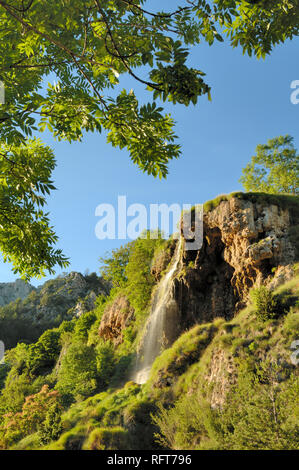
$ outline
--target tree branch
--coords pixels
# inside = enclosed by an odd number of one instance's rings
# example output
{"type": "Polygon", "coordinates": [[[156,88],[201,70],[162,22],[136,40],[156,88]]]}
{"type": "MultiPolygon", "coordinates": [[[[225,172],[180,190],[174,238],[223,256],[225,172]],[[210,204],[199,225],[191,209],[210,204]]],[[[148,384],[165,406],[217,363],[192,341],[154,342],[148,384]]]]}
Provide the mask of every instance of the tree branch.
{"type": "Polygon", "coordinates": [[[131,76],[141,83],[142,83],[154,89],[161,91],[161,90],[157,84],[149,82],[146,81],[137,76],[132,70],[130,66],[129,66],[124,58],[121,54],[114,38],[107,18],[102,8],[101,7],[99,0],[95,0],[95,2],[98,8],[98,10],[102,17],[106,26],[108,34],[115,49],[117,53],[118,54],[116,54],[109,50],[107,43],[106,36],[105,41],[105,46],[108,53],[114,57],[120,59],[123,64],[131,76]]]}

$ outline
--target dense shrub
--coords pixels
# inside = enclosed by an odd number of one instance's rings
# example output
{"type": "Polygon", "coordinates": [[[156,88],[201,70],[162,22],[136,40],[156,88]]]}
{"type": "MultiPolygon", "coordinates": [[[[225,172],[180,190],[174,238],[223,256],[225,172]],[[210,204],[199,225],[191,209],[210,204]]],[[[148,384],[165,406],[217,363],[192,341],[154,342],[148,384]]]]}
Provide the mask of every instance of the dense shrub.
{"type": "Polygon", "coordinates": [[[176,402],[173,406],[166,408],[160,403],[158,407],[159,412],[152,417],[153,421],[157,426],[159,431],[156,435],[157,442],[164,448],[171,449],[195,449],[199,444],[201,439],[206,433],[204,425],[203,410],[204,412],[204,403],[200,402],[199,397],[195,395],[185,396],[176,402]]]}
{"type": "Polygon", "coordinates": [[[298,403],[299,387],[298,377],[292,376],[282,381],[282,377],[285,376],[286,370],[281,368],[277,363],[266,361],[260,364],[254,361],[253,365],[241,367],[238,381],[227,398],[226,406],[218,415],[218,437],[221,448],[225,449],[240,450],[290,450],[299,448],[299,436],[298,429],[299,407],[298,403]]]}
{"type": "Polygon", "coordinates": [[[160,246],[164,245],[165,241],[161,238],[161,233],[157,232],[154,236],[149,230],[139,238],[116,250],[113,250],[109,256],[100,260],[102,263],[101,272],[102,276],[112,284],[114,288],[111,295],[115,295],[115,290],[120,289],[126,289],[131,304],[134,308],[136,313],[142,315],[148,306],[155,280],[151,272],[151,266],[155,250],[160,246]]]}
{"type": "Polygon", "coordinates": [[[61,416],[62,412],[62,408],[58,402],[54,402],[49,408],[46,414],[44,421],[40,424],[39,429],[39,440],[41,445],[47,444],[51,441],[58,439],[62,431],[61,416]]]}
{"type": "Polygon", "coordinates": [[[277,318],[280,314],[284,313],[284,309],[279,296],[275,295],[268,289],[264,286],[251,290],[251,297],[253,301],[256,315],[260,320],[265,321],[277,318]]]}
{"type": "Polygon", "coordinates": [[[5,387],[2,391],[0,398],[0,417],[4,414],[8,412],[12,412],[14,413],[20,411],[25,400],[26,396],[30,395],[37,392],[38,388],[35,383],[31,381],[26,373],[22,374],[18,374],[14,367],[7,375],[5,383],[5,387]]]}
{"type": "Polygon", "coordinates": [[[83,399],[95,393],[97,386],[97,378],[98,376],[96,360],[96,354],[94,349],[82,342],[78,341],[69,346],[66,353],[62,359],[61,366],[58,373],[58,381],[56,387],[66,399],[70,401],[83,399]]]}
{"type": "Polygon", "coordinates": [[[88,333],[91,327],[97,319],[97,315],[93,312],[89,312],[81,315],[77,320],[75,324],[74,332],[76,336],[82,340],[87,339],[88,335],[88,333]]]}
{"type": "Polygon", "coordinates": [[[131,372],[132,365],[136,359],[136,353],[130,353],[132,354],[121,355],[123,356],[119,357],[115,365],[114,372],[114,373],[111,379],[111,385],[114,386],[125,383],[128,379],[131,372]]]}
{"type": "Polygon", "coordinates": [[[71,320],[73,321],[63,321],[60,325],[58,329],[61,333],[68,332],[73,332],[75,328],[75,320],[71,320]]]}
{"type": "Polygon", "coordinates": [[[29,353],[27,361],[27,365],[30,371],[30,373],[36,375],[41,374],[44,372],[49,372],[55,364],[55,363],[58,358],[60,350],[60,332],[57,330],[48,330],[41,336],[37,343],[33,344],[29,346],[29,353]]]}
{"type": "Polygon", "coordinates": [[[115,357],[114,348],[112,343],[108,341],[100,340],[95,350],[96,352],[96,357],[97,377],[100,388],[104,389],[109,383],[113,374],[115,367],[115,357]]]}
{"type": "Polygon", "coordinates": [[[299,325],[299,309],[298,307],[295,309],[291,309],[287,316],[286,315],[283,327],[283,332],[291,339],[298,339],[299,325]]]}
{"type": "Polygon", "coordinates": [[[292,376],[280,383],[281,371],[277,365],[266,362],[259,364],[250,364],[245,362],[240,368],[238,381],[229,392],[224,408],[213,408],[199,394],[185,395],[168,409],[159,404],[159,412],[153,416],[153,421],[159,428],[156,438],[163,446],[169,449],[187,449],[260,450],[287,450],[299,448],[298,420],[299,414],[298,396],[299,392],[299,382],[298,377],[292,376]]]}
{"type": "Polygon", "coordinates": [[[126,245],[114,250],[112,250],[110,254],[104,258],[100,258],[101,265],[100,272],[103,278],[110,283],[111,283],[114,288],[120,288],[125,287],[127,282],[126,267],[128,263],[131,251],[134,245],[134,242],[131,242],[126,245]]]}
{"type": "Polygon", "coordinates": [[[150,238],[152,233],[148,232],[144,238],[138,238],[135,242],[129,257],[128,263],[125,270],[127,278],[128,296],[131,304],[135,310],[136,315],[140,314],[145,311],[148,306],[151,297],[152,289],[155,283],[154,277],[151,273],[151,267],[152,261],[155,251],[160,245],[164,244],[164,240],[162,239],[160,234],[158,234],[156,239],[150,238]]]}
{"type": "Polygon", "coordinates": [[[6,448],[28,435],[35,433],[46,418],[47,410],[53,405],[58,403],[59,395],[57,391],[49,390],[49,387],[45,385],[36,395],[27,396],[20,412],[14,413],[7,413],[4,417],[4,421],[0,431],[0,448],[6,448]]]}

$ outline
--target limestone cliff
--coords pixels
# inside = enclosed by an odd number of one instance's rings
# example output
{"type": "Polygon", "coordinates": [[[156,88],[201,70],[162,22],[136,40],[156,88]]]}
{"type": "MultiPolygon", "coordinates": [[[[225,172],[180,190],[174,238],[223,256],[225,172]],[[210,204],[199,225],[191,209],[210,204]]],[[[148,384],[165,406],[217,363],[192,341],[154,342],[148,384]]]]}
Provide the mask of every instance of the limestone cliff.
{"type": "Polygon", "coordinates": [[[35,288],[21,279],[17,279],[15,282],[5,283],[0,283],[0,306],[6,305],[20,298],[22,300],[26,298],[35,288]]]}
{"type": "Polygon", "coordinates": [[[181,316],[180,320],[182,329],[189,327],[194,323],[210,321],[216,317],[232,318],[238,311],[246,305],[250,288],[261,283],[270,284],[273,288],[293,277],[291,265],[298,259],[298,233],[294,237],[294,228],[298,227],[299,220],[298,205],[289,203],[286,195],[275,198],[266,198],[256,195],[250,195],[236,194],[222,201],[214,208],[204,211],[204,238],[202,248],[198,251],[184,251],[183,256],[183,268],[181,274],[175,281],[173,295],[180,306],[181,316]]]}
{"type": "Polygon", "coordinates": [[[100,294],[107,294],[109,290],[107,284],[95,275],[85,276],[77,272],[71,272],[71,273],[46,282],[38,291],[36,291],[23,302],[22,307],[22,317],[29,317],[35,323],[39,323],[55,321],[58,316],[71,318],[74,316],[79,316],[84,312],[92,310],[96,296],[100,294]]]}
{"type": "Polygon", "coordinates": [[[131,306],[128,300],[125,296],[118,296],[113,303],[106,308],[103,316],[101,322],[99,329],[99,336],[107,340],[111,340],[117,347],[123,340],[123,331],[134,319],[134,310],[131,306]]]}

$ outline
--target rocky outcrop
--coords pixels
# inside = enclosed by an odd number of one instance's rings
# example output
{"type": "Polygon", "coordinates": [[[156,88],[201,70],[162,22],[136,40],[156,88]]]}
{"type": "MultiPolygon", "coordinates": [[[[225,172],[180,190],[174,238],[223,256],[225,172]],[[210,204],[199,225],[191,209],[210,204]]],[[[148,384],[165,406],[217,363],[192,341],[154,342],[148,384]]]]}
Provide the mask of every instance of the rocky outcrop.
{"type": "Polygon", "coordinates": [[[94,291],[90,291],[83,300],[79,300],[75,306],[72,310],[72,312],[74,316],[79,317],[84,313],[90,311],[94,309],[97,296],[95,292],[94,291]]]}
{"type": "Polygon", "coordinates": [[[92,310],[95,306],[96,297],[100,294],[107,295],[109,291],[107,283],[95,274],[84,277],[81,273],[75,272],[71,273],[46,282],[35,294],[25,300],[23,304],[23,316],[29,316],[35,323],[39,323],[55,321],[59,316],[62,319],[70,319],[75,316],[78,317],[83,313],[92,310]]]}
{"type": "Polygon", "coordinates": [[[255,285],[271,283],[275,287],[292,276],[291,264],[297,260],[296,247],[290,235],[291,230],[298,221],[294,219],[294,212],[285,205],[268,203],[257,197],[255,201],[238,196],[222,201],[217,207],[204,213],[204,237],[202,249],[195,251],[184,251],[183,256],[183,268],[179,277],[174,282],[174,296],[181,309],[181,324],[182,330],[197,322],[205,322],[217,317],[231,318],[239,309],[244,307],[248,299],[249,290],[255,285]]]}
{"type": "Polygon", "coordinates": [[[3,306],[18,299],[24,300],[35,288],[31,285],[20,279],[18,279],[14,282],[8,283],[0,283],[0,306],[3,306]]]}
{"type": "Polygon", "coordinates": [[[48,281],[43,285],[35,289],[33,288],[23,301],[18,294],[18,299],[0,308],[0,328],[1,338],[7,346],[12,347],[16,344],[18,340],[33,342],[47,329],[59,326],[62,321],[69,320],[95,308],[95,302],[98,295],[108,295],[110,287],[108,283],[94,273],[89,275],[84,276],[76,271],[69,274],[63,275],[48,281]],[[18,326],[12,327],[14,321],[18,326]]]}
{"type": "Polygon", "coordinates": [[[122,343],[123,339],[123,331],[134,319],[134,310],[131,306],[128,300],[125,296],[120,296],[115,299],[113,303],[107,307],[104,313],[100,324],[99,331],[99,336],[106,340],[110,340],[117,346],[122,343]]]}
{"type": "Polygon", "coordinates": [[[227,395],[230,390],[232,385],[236,383],[237,377],[237,368],[231,355],[223,349],[214,348],[211,359],[209,363],[207,374],[205,378],[206,382],[210,388],[210,403],[212,408],[220,408],[224,405],[227,395]]]}

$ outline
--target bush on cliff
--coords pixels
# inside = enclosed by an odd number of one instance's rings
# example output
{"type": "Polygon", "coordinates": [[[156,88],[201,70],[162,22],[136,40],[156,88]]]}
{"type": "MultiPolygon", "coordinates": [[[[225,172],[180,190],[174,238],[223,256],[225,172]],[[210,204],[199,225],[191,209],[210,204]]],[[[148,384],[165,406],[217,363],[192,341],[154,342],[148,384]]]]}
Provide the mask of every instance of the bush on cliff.
{"type": "Polygon", "coordinates": [[[265,321],[276,318],[280,315],[284,313],[285,309],[279,296],[272,293],[269,289],[264,286],[251,290],[251,297],[254,303],[255,311],[257,318],[263,321],[265,321]]]}

